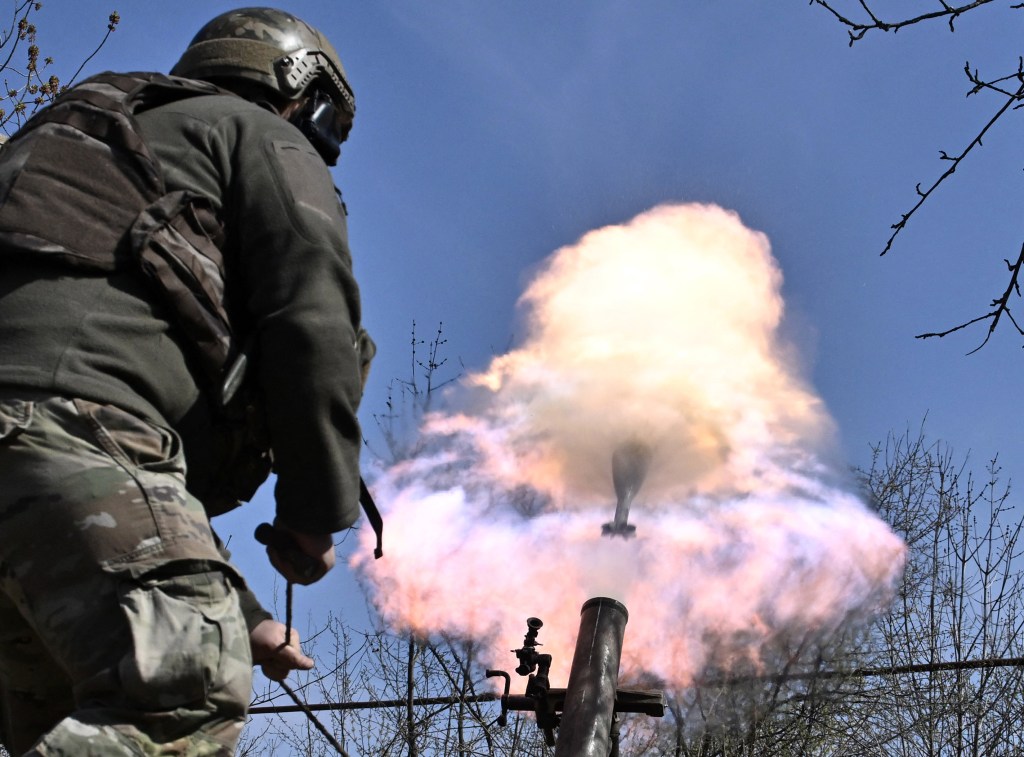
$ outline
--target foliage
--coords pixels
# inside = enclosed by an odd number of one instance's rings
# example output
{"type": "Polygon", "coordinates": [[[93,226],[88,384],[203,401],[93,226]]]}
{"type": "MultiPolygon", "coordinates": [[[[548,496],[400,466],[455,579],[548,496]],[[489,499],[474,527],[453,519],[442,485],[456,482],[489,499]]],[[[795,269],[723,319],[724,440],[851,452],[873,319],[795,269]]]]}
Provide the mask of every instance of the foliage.
{"type": "Polygon", "coordinates": [[[107,41],[120,22],[120,15],[115,10],[108,15],[106,32],[93,52],[81,62],[74,74],[65,82],[55,73],[56,61],[53,56],[43,55],[37,42],[38,32],[37,17],[44,4],[33,0],[12,0],[13,20],[8,28],[0,28],[0,72],[3,76],[3,91],[0,95],[0,141],[17,129],[40,107],[50,102],[70,85],[107,41]]]}

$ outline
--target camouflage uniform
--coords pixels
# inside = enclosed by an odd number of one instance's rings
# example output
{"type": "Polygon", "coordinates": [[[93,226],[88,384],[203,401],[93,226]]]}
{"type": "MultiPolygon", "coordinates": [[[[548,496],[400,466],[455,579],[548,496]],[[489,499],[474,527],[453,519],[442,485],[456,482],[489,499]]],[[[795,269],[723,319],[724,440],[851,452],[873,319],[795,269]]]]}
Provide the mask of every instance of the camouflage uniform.
{"type": "MultiPolygon", "coordinates": [[[[207,494],[230,467],[217,443],[218,406],[169,307],[136,270],[72,271],[27,249],[17,204],[8,204],[8,222],[0,223],[0,680],[7,688],[2,732],[16,751],[33,747],[41,755],[132,754],[232,754],[250,697],[251,663],[247,629],[264,616],[257,606],[246,609],[244,585],[211,532],[207,517],[220,509],[207,494]]],[[[277,520],[294,531],[326,535],[348,528],[358,518],[360,429],[356,415],[372,344],[361,327],[359,292],[352,270],[343,205],[313,140],[276,114],[234,95],[196,96],[146,110],[137,117],[142,135],[163,169],[167,192],[187,191],[204,199],[224,227],[223,251],[234,328],[251,342],[250,389],[260,397],[259,415],[275,456],[277,520]]],[[[17,161],[0,159],[0,206],[22,188],[17,161]]],[[[37,172],[37,197],[60,195],[60,172],[37,172]]],[[[68,218],[48,214],[44,221],[67,228],[68,218]]]]}
{"type": "Polygon", "coordinates": [[[32,754],[52,755],[169,754],[231,754],[244,720],[252,676],[248,634],[234,589],[242,580],[218,552],[202,505],[185,490],[182,449],[177,434],[110,405],[56,397],[12,398],[0,395],[0,595],[0,669],[9,687],[5,729],[11,750],[20,751],[56,723],[32,754]]]}

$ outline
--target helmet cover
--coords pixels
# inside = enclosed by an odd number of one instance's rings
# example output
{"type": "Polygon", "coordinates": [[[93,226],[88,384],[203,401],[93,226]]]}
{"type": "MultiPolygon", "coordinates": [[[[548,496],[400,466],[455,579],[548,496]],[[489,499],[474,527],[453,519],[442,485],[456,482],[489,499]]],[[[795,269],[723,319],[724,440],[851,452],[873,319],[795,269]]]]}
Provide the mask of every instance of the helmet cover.
{"type": "Polygon", "coordinates": [[[354,117],[355,109],[354,94],[348,82],[339,56],[329,41],[319,31],[295,16],[273,8],[249,7],[226,12],[216,17],[202,27],[172,70],[170,74],[198,79],[239,78],[257,82],[279,93],[289,100],[296,100],[314,83],[331,98],[339,109],[354,117]]]}

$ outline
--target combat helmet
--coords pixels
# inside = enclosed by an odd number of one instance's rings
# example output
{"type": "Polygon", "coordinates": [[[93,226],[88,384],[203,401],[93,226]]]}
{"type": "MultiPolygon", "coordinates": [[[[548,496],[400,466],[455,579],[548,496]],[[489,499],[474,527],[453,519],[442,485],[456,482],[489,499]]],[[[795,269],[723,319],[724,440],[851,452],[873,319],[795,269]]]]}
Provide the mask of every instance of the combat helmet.
{"type": "Polygon", "coordinates": [[[337,52],[323,34],[300,19],[284,11],[266,7],[248,7],[230,11],[217,16],[201,28],[171,71],[173,75],[222,83],[238,80],[255,83],[289,101],[311,94],[306,108],[293,119],[331,166],[336,161],[339,144],[346,138],[355,113],[354,95],[337,52]],[[328,144],[318,144],[318,140],[326,140],[328,144]]]}

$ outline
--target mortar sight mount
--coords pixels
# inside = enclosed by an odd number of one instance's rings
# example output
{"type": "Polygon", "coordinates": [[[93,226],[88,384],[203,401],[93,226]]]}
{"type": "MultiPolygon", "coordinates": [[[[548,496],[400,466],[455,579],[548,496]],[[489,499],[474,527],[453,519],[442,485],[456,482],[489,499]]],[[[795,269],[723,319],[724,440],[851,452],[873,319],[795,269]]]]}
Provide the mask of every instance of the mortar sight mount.
{"type": "Polygon", "coordinates": [[[503,670],[486,670],[487,677],[502,677],[504,682],[498,726],[506,725],[508,711],[532,711],[548,746],[556,746],[555,730],[558,734],[555,757],[606,757],[618,754],[618,713],[638,713],[661,718],[666,710],[663,691],[617,689],[617,681],[624,629],[628,615],[625,607],[614,599],[599,597],[586,601],[581,611],[581,622],[567,688],[551,688],[549,678],[552,655],[539,653],[538,633],[544,624],[538,617],[527,618],[527,630],[522,647],[513,651],[519,662],[515,673],[528,677],[525,695],[510,695],[511,676],[503,670]]]}

